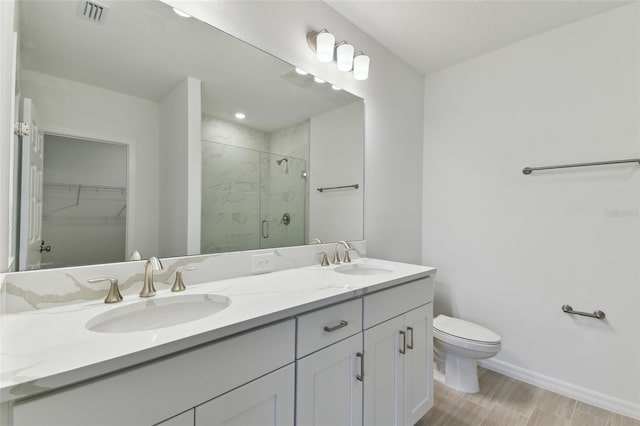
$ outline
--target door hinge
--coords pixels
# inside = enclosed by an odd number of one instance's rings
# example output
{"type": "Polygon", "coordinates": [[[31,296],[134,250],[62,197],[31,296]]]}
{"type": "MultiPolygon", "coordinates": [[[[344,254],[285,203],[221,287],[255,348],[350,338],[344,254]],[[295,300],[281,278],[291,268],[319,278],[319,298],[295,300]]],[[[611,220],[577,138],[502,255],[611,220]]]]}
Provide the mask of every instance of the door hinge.
{"type": "Polygon", "coordinates": [[[14,131],[15,135],[20,136],[29,136],[30,134],[30,127],[28,123],[20,122],[15,122],[14,125],[14,131]]]}

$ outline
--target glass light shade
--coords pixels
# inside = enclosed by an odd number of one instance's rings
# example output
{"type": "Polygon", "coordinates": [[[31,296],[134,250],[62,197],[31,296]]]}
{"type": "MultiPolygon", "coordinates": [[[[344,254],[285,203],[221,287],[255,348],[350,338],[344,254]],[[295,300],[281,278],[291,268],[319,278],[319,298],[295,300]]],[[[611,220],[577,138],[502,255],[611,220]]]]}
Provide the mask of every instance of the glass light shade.
{"type": "Polygon", "coordinates": [[[325,32],[320,32],[316,37],[316,49],[317,57],[318,61],[326,63],[332,62],[334,54],[335,37],[331,33],[325,32]]]}
{"type": "Polygon", "coordinates": [[[358,55],[353,59],[354,65],[353,64],[354,74],[354,78],[357,80],[365,80],[368,78],[370,59],[367,55],[358,55]]]}
{"type": "Polygon", "coordinates": [[[353,64],[354,47],[349,44],[343,44],[337,47],[337,66],[338,70],[343,71],[351,71],[353,64]]]}

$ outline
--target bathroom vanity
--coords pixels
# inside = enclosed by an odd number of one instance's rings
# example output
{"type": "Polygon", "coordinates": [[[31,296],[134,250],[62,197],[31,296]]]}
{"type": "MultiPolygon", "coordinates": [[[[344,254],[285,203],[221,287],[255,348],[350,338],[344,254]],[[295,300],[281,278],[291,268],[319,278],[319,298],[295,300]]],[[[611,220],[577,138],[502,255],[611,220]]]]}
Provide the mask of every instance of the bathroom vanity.
{"type": "Polygon", "coordinates": [[[311,266],[192,285],[183,293],[158,292],[155,301],[191,295],[210,295],[230,301],[227,307],[210,316],[176,325],[141,331],[96,331],[86,328],[115,309],[142,303],[137,296],[129,296],[121,303],[109,305],[96,301],[2,315],[2,408],[11,415],[3,416],[8,426],[59,425],[200,425],[223,424],[254,425],[413,425],[433,406],[432,377],[432,309],[434,268],[370,259],[358,259],[351,264],[338,267],[311,266]]]}

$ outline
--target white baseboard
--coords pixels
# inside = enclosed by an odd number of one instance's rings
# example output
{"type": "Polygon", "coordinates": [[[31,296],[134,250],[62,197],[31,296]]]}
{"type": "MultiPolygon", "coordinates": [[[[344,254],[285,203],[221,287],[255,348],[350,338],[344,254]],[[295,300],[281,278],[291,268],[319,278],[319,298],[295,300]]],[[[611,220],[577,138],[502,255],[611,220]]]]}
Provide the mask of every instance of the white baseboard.
{"type": "Polygon", "coordinates": [[[481,366],[488,369],[561,395],[595,406],[633,418],[640,420],[640,405],[613,397],[541,374],[495,359],[482,360],[478,362],[481,366]]]}

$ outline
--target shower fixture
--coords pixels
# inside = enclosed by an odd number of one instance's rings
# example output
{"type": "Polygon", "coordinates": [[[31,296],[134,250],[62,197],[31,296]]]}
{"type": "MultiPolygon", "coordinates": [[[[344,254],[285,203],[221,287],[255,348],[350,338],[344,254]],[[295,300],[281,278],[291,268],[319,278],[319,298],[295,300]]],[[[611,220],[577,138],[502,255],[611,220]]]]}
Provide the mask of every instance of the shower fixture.
{"type": "Polygon", "coordinates": [[[285,174],[289,174],[288,162],[288,158],[284,157],[286,158],[281,158],[280,160],[276,160],[277,165],[279,166],[283,163],[281,162],[285,162],[286,165],[285,170],[285,174]]]}

